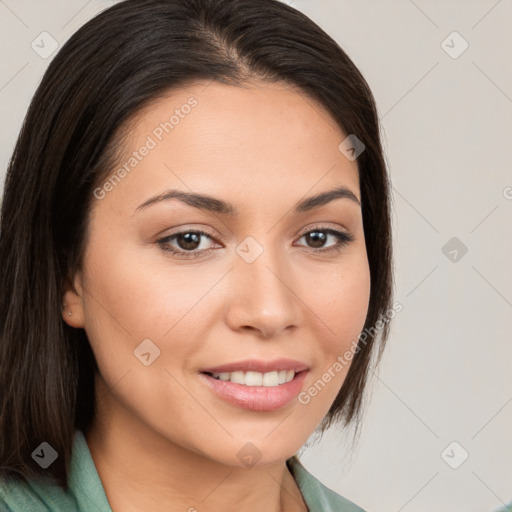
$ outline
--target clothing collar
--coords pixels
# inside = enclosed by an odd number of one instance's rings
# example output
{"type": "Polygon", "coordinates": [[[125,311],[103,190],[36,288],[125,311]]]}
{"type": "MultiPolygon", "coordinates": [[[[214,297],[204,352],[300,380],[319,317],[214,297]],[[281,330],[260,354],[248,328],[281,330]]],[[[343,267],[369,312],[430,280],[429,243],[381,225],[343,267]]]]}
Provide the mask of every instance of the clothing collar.
{"type": "MultiPolygon", "coordinates": [[[[75,498],[80,511],[103,512],[112,512],[97,471],[84,434],[81,430],[76,430],[75,434],[69,478],[69,487],[75,498]]],[[[306,470],[296,455],[286,461],[287,465],[297,484],[308,508],[309,512],[364,512],[364,510],[329,489],[306,470]]]]}

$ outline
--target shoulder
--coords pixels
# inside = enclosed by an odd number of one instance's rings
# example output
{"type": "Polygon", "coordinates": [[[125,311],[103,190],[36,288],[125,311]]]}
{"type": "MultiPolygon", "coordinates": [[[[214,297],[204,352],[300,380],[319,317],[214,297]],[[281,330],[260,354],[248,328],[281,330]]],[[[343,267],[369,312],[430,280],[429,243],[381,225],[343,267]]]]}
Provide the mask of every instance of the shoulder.
{"type": "Polygon", "coordinates": [[[67,492],[54,481],[43,476],[42,477],[25,479],[11,478],[0,479],[0,512],[79,512],[93,510],[104,512],[111,512],[110,508],[94,466],[85,438],[82,432],[78,430],[75,433],[70,470],[68,477],[68,487],[67,492]]]}
{"type": "Polygon", "coordinates": [[[287,464],[298,485],[301,492],[310,512],[366,512],[362,508],[323,485],[318,479],[308,472],[296,456],[294,456],[287,460],[287,464]]]}
{"type": "Polygon", "coordinates": [[[64,492],[62,488],[52,481],[43,479],[37,480],[31,479],[24,481],[17,479],[10,478],[0,480],[0,512],[25,512],[29,511],[34,512],[67,511],[72,512],[77,510],[75,501],[72,496],[64,492]]]}

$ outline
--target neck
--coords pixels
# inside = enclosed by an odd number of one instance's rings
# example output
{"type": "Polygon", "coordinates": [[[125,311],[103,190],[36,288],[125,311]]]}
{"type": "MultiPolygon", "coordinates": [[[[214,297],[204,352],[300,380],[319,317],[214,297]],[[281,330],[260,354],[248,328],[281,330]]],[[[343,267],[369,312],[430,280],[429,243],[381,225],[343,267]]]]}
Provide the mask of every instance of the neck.
{"type": "MultiPolygon", "coordinates": [[[[100,406],[90,428],[85,434],[89,449],[113,512],[127,512],[145,510],[158,511],[179,510],[190,512],[204,512],[235,509],[239,512],[306,512],[307,508],[297,485],[284,461],[266,466],[242,467],[225,465],[186,448],[162,436],[143,423],[133,424],[133,417],[110,403],[108,421],[100,406]]],[[[105,406],[105,399],[100,402],[105,406]]]]}

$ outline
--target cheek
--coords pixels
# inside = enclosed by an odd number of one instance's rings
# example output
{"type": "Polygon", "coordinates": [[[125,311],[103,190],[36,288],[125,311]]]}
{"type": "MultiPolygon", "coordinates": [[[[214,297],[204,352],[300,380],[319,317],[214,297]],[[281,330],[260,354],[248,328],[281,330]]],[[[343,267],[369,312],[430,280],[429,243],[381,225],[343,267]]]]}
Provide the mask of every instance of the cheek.
{"type": "MultiPolygon", "coordinates": [[[[299,397],[299,403],[306,407],[314,421],[320,422],[331,406],[343,384],[352,361],[359,337],[364,325],[368,309],[370,294],[370,276],[368,263],[364,253],[359,252],[350,258],[346,258],[336,270],[330,269],[323,278],[318,281],[318,285],[308,294],[308,305],[320,320],[316,322],[317,344],[316,351],[317,359],[314,371],[308,378],[303,391],[299,397]]],[[[317,275],[318,279],[322,277],[321,273],[317,275]]]]}
{"type": "Polygon", "coordinates": [[[174,330],[198,300],[205,295],[214,283],[214,279],[197,279],[197,269],[168,263],[164,255],[160,255],[154,247],[124,246],[121,241],[111,241],[107,244],[95,243],[95,249],[88,254],[86,278],[85,282],[88,293],[87,309],[89,313],[89,320],[99,319],[113,329],[125,334],[130,333],[132,339],[155,337],[161,339],[174,330]]]}
{"type": "MultiPolygon", "coordinates": [[[[187,405],[191,398],[177,382],[183,382],[184,370],[191,355],[202,343],[201,333],[196,331],[200,325],[197,303],[211,289],[218,277],[214,276],[192,279],[193,269],[186,271],[167,264],[165,258],[154,256],[155,249],[141,251],[139,247],[124,247],[121,240],[95,238],[84,260],[85,316],[85,329],[96,359],[101,377],[112,391],[111,395],[134,415],[150,419],[157,429],[158,423],[157,411],[167,411],[172,404],[182,404],[174,410],[176,414],[189,414],[195,404],[187,405]],[[143,362],[143,353],[149,353],[147,367],[143,362]]],[[[190,425],[189,419],[185,418],[177,425],[190,425]]],[[[184,437],[187,430],[183,427],[184,437]]]]}
{"type": "Polygon", "coordinates": [[[357,340],[364,325],[368,309],[370,296],[370,275],[367,261],[364,255],[360,257],[355,257],[340,264],[339,268],[329,271],[308,294],[308,304],[316,315],[324,322],[324,350],[332,355],[335,351],[337,355],[353,342],[357,340]]]}
{"type": "MultiPolygon", "coordinates": [[[[102,375],[109,383],[115,383],[130,371],[129,381],[137,380],[141,371],[152,370],[141,375],[144,386],[149,375],[166,368],[179,378],[195,354],[200,349],[208,337],[208,322],[215,312],[212,300],[215,285],[220,276],[199,265],[178,265],[169,262],[165,254],[160,254],[156,248],[124,245],[122,237],[115,239],[99,235],[90,245],[90,251],[86,254],[84,280],[86,290],[85,329],[102,375]],[[138,356],[150,350],[150,366],[144,366],[138,356]]],[[[170,377],[163,372],[164,381],[170,377]]],[[[161,385],[153,382],[154,389],[161,385]]]]}

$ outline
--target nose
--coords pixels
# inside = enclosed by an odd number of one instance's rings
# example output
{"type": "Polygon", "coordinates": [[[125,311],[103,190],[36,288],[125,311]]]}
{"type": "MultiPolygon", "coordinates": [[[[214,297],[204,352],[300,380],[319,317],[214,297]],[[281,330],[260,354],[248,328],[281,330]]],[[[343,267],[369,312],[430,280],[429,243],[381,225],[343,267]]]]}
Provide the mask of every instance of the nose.
{"type": "Polygon", "coordinates": [[[231,275],[230,292],[228,302],[227,322],[232,330],[239,331],[253,331],[263,338],[271,338],[276,337],[286,330],[290,330],[297,326],[300,310],[298,305],[302,303],[297,294],[297,280],[294,276],[293,270],[285,260],[286,255],[276,249],[265,248],[261,254],[249,264],[243,257],[237,255],[231,275]]]}

